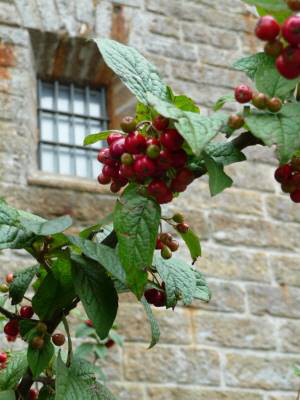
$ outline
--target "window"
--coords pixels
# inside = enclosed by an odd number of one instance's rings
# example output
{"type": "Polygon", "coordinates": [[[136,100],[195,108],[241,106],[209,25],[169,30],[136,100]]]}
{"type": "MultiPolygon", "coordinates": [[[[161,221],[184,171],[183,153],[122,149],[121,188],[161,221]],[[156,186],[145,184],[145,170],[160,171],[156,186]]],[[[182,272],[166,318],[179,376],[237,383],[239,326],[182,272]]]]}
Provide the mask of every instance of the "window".
{"type": "Polygon", "coordinates": [[[95,90],[88,87],[79,87],[73,84],[67,85],[61,84],[57,81],[51,83],[39,80],[38,85],[38,100],[39,104],[38,109],[40,136],[39,151],[39,166],[41,170],[53,173],[89,178],[95,178],[99,173],[99,165],[97,161],[97,153],[101,147],[98,143],[87,148],[83,146],[83,141],[85,136],[91,133],[95,133],[107,129],[108,121],[106,110],[106,94],[104,86],[95,90]]]}

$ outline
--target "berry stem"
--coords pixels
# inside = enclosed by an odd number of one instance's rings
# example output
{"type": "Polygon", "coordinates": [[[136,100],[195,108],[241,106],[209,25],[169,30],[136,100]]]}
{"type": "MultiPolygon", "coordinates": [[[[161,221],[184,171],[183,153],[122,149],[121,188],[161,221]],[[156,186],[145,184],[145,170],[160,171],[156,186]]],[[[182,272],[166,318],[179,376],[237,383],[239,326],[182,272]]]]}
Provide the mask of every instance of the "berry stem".
{"type": "Polygon", "coordinates": [[[73,355],[72,342],[69,327],[67,320],[65,315],[63,315],[62,320],[65,329],[66,335],[67,333],[68,347],[68,352],[66,365],[68,368],[71,364],[72,359],[73,355]]]}
{"type": "Polygon", "coordinates": [[[4,308],[2,307],[0,307],[0,313],[2,314],[10,320],[14,319],[18,319],[18,316],[10,312],[4,308]]]}
{"type": "Polygon", "coordinates": [[[145,125],[151,125],[151,121],[147,120],[145,120],[141,121],[141,122],[137,124],[136,129],[137,130],[138,130],[145,125]]]}

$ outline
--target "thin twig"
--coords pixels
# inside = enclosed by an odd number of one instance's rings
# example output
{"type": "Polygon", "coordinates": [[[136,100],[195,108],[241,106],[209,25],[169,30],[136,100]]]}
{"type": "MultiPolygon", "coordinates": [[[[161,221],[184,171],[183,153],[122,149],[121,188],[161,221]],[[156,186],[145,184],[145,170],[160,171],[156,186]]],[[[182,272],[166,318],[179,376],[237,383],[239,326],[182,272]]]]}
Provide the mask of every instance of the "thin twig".
{"type": "Polygon", "coordinates": [[[14,314],[2,307],[0,307],[0,313],[1,313],[6,317],[11,320],[12,319],[17,319],[18,317],[14,314]]]}
{"type": "Polygon", "coordinates": [[[70,334],[69,326],[65,315],[63,315],[62,320],[67,336],[68,342],[68,351],[67,360],[66,364],[68,368],[71,364],[73,353],[72,346],[72,342],[70,334]]]}

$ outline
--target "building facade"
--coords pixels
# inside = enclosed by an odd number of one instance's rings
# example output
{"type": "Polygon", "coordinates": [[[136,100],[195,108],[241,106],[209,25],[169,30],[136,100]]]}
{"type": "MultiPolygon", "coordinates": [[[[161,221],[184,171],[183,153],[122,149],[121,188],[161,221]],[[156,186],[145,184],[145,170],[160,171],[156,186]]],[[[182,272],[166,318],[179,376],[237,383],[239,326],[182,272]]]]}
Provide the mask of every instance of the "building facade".
{"type": "MultiPolygon", "coordinates": [[[[167,82],[179,93],[184,93],[193,98],[205,114],[220,96],[231,93],[235,85],[245,81],[244,76],[231,69],[232,62],[240,57],[257,51],[260,45],[253,35],[255,17],[252,10],[238,0],[67,0],[0,0],[0,195],[12,205],[49,218],[70,213],[79,228],[94,223],[112,210],[116,198],[96,183],[95,149],[82,149],[82,138],[88,133],[108,126],[117,128],[120,118],[134,109],[134,100],[127,90],[105,66],[91,37],[110,37],[133,46],[156,65],[167,82]]],[[[162,328],[161,341],[153,350],[147,350],[149,330],[142,310],[132,297],[124,296],[121,300],[118,322],[120,332],[125,338],[124,348],[113,348],[106,371],[111,386],[121,400],[295,400],[299,382],[293,367],[299,362],[300,310],[300,274],[299,270],[300,208],[283,195],[273,178],[276,161],[270,150],[258,146],[246,150],[248,162],[228,167],[228,172],[234,180],[234,186],[215,198],[210,198],[205,178],[196,182],[168,208],[183,211],[187,220],[202,238],[203,256],[196,264],[206,275],[213,293],[212,301],[207,306],[197,302],[188,308],[179,308],[174,311],[159,309],[154,310],[162,328]]],[[[30,260],[18,251],[2,251],[1,256],[2,274],[29,264],[30,260]]]]}

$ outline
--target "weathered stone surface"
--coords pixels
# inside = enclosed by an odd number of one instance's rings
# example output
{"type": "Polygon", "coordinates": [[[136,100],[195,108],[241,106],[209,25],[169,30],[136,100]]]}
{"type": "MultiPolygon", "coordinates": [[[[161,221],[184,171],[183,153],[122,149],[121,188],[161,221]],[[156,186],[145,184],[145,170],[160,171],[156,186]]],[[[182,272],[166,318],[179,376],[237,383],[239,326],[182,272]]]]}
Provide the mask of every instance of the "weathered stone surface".
{"type": "Polygon", "coordinates": [[[243,312],[245,309],[245,302],[244,300],[245,292],[238,284],[221,281],[220,282],[214,281],[210,281],[208,278],[208,285],[211,290],[212,294],[212,299],[208,304],[200,301],[194,301],[190,307],[197,307],[202,308],[208,310],[220,311],[225,312],[243,312]]]}
{"type": "Polygon", "coordinates": [[[282,351],[287,352],[295,353],[299,353],[300,349],[300,345],[298,340],[300,332],[300,325],[298,321],[294,321],[288,320],[290,321],[282,322],[280,325],[279,330],[279,334],[281,346],[282,351]]]}
{"type": "Polygon", "coordinates": [[[277,395],[269,395],[267,398],[267,400],[295,400],[297,394],[296,392],[292,394],[286,394],[282,393],[277,395]]]}
{"type": "Polygon", "coordinates": [[[253,219],[217,213],[212,213],[210,220],[212,224],[213,236],[217,242],[232,245],[242,244],[247,246],[264,247],[272,247],[277,249],[281,249],[291,250],[296,249],[300,239],[300,233],[297,224],[285,224],[284,229],[282,224],[272,222],[262,219],[253,219]]]}
{"type": "Polygon", "coordinates": [[[286,286],[278,287],[274,287],[263,285],[248,284],[247,287],[249,306],[252,313],[258,315],[271,314],[269,315],[292,318],[300,318],[300,289],[286,286]]]}
{"type": "Polygon", "coordinates": [[[191,389],[191,388],[176,387],[172,388],[156,387],[149,387],[147,390],[147,395],[149,399],[154,400],[220,400],[261,400],[264,398],[259,394],[252,393],[245,391],[238,391],[236,392],[227,390],[225,391],[219,391],[196,388],[191,389]]]}
{"type": "MultiPolygon", "coordinates": [[[[279,196],[274,195],[266,197],[266,208],[269,215],[273,218],[282,222],[300,222],[300,211],[296,204],[291,201],[289,195],[283,193],[279,196]]],[[[280,188],[279,183],[278,186],[280,188]]]]}
{"type": "MultiPolygon", "coordinates": [[[[169,310],[153,308],[154,315],[158,322],[160,327],[161,333],[160,343],[181,344],[191,344],[192,339],[191,335],[190,316],[187,310],[178,308],[173,312],[169,310]]],[[[133,342],[141,342],[150,343],[151,337],[149,324],[143,307],[138,305],[130,305],[121,303],[120,306],[117,321],[120,333],[126,341],[133,342]]]]}
{"type": "Polygon", "coordinates": [[[158,40],[155,35],[151,35],[148,42],[145,45],[146,50],[157,55],[164,55],[165,57],[169,57],[175,59],[190,61],[197,61],[197,55],[195,46],[190,44],[183,44],[179,46],[176,45],[176,41],[173,39],[165,37],[158,40]]]}
{"type": "Polygon", "coordinates": [[[294,373],[294,366],[297,361],[297,357],[291,358],[276,356],[259,356],[247,354],[242,355],[233,353],[226,355],[225,376],[225,381],[228,386],[244,388],[258,388],[271,390],[296,390],[298,383],[298,379],[294,373]]]}
{"type": "Polygon", "coordinates": [[[270,265],[272,269],[275,278],[279,284],[286,284],[292,286],[300,286],[300,275],[299,270],[300,258],[296,255],[290,255],[292,256],[281,254],[283,255],[270,255],[269,257],[270,261],[270,265]]]}
{"type": "Polygon", "coordinates": [[[276,348],[276,341],[274,331],[275,327],[268,319],[258,318],[243,318],[227,315],[220,318],[220,314],[209,314],[200,312],[193,315],[193,325],[197,343],[202,345],[226,347],[258,349],[271,350],[276,348]]]}
{"type": "Polygon", "coordinates": [[[140,346],[126,345],[124,349],[124,364],[125,378],[129,381],[133,381],[159,383],[169,383],[202,384],[209,385],[218,384],[220,379],[219,360],[217,352],[210,350],[193,347],[167,346],[156,346],[150,352],[140,346]]]}
{"type": "Polygon", "coordinates": [[[143,396],[144,391],[142,387],[138,385],[125,383],[115,383],[111,384],[111,382],[108,386],[112,392],[112,393],[116,395],[119,400],[143,400],[144,398],[144,394],[143,396]]]}
{"type": "Polygon", "coordinates": [[[178,20],[172,17],[163,17],[156,15],[152,18],[149,27],[150,32],[165,36],[179,38],[180,34],[180,25],[178,20]]]}

